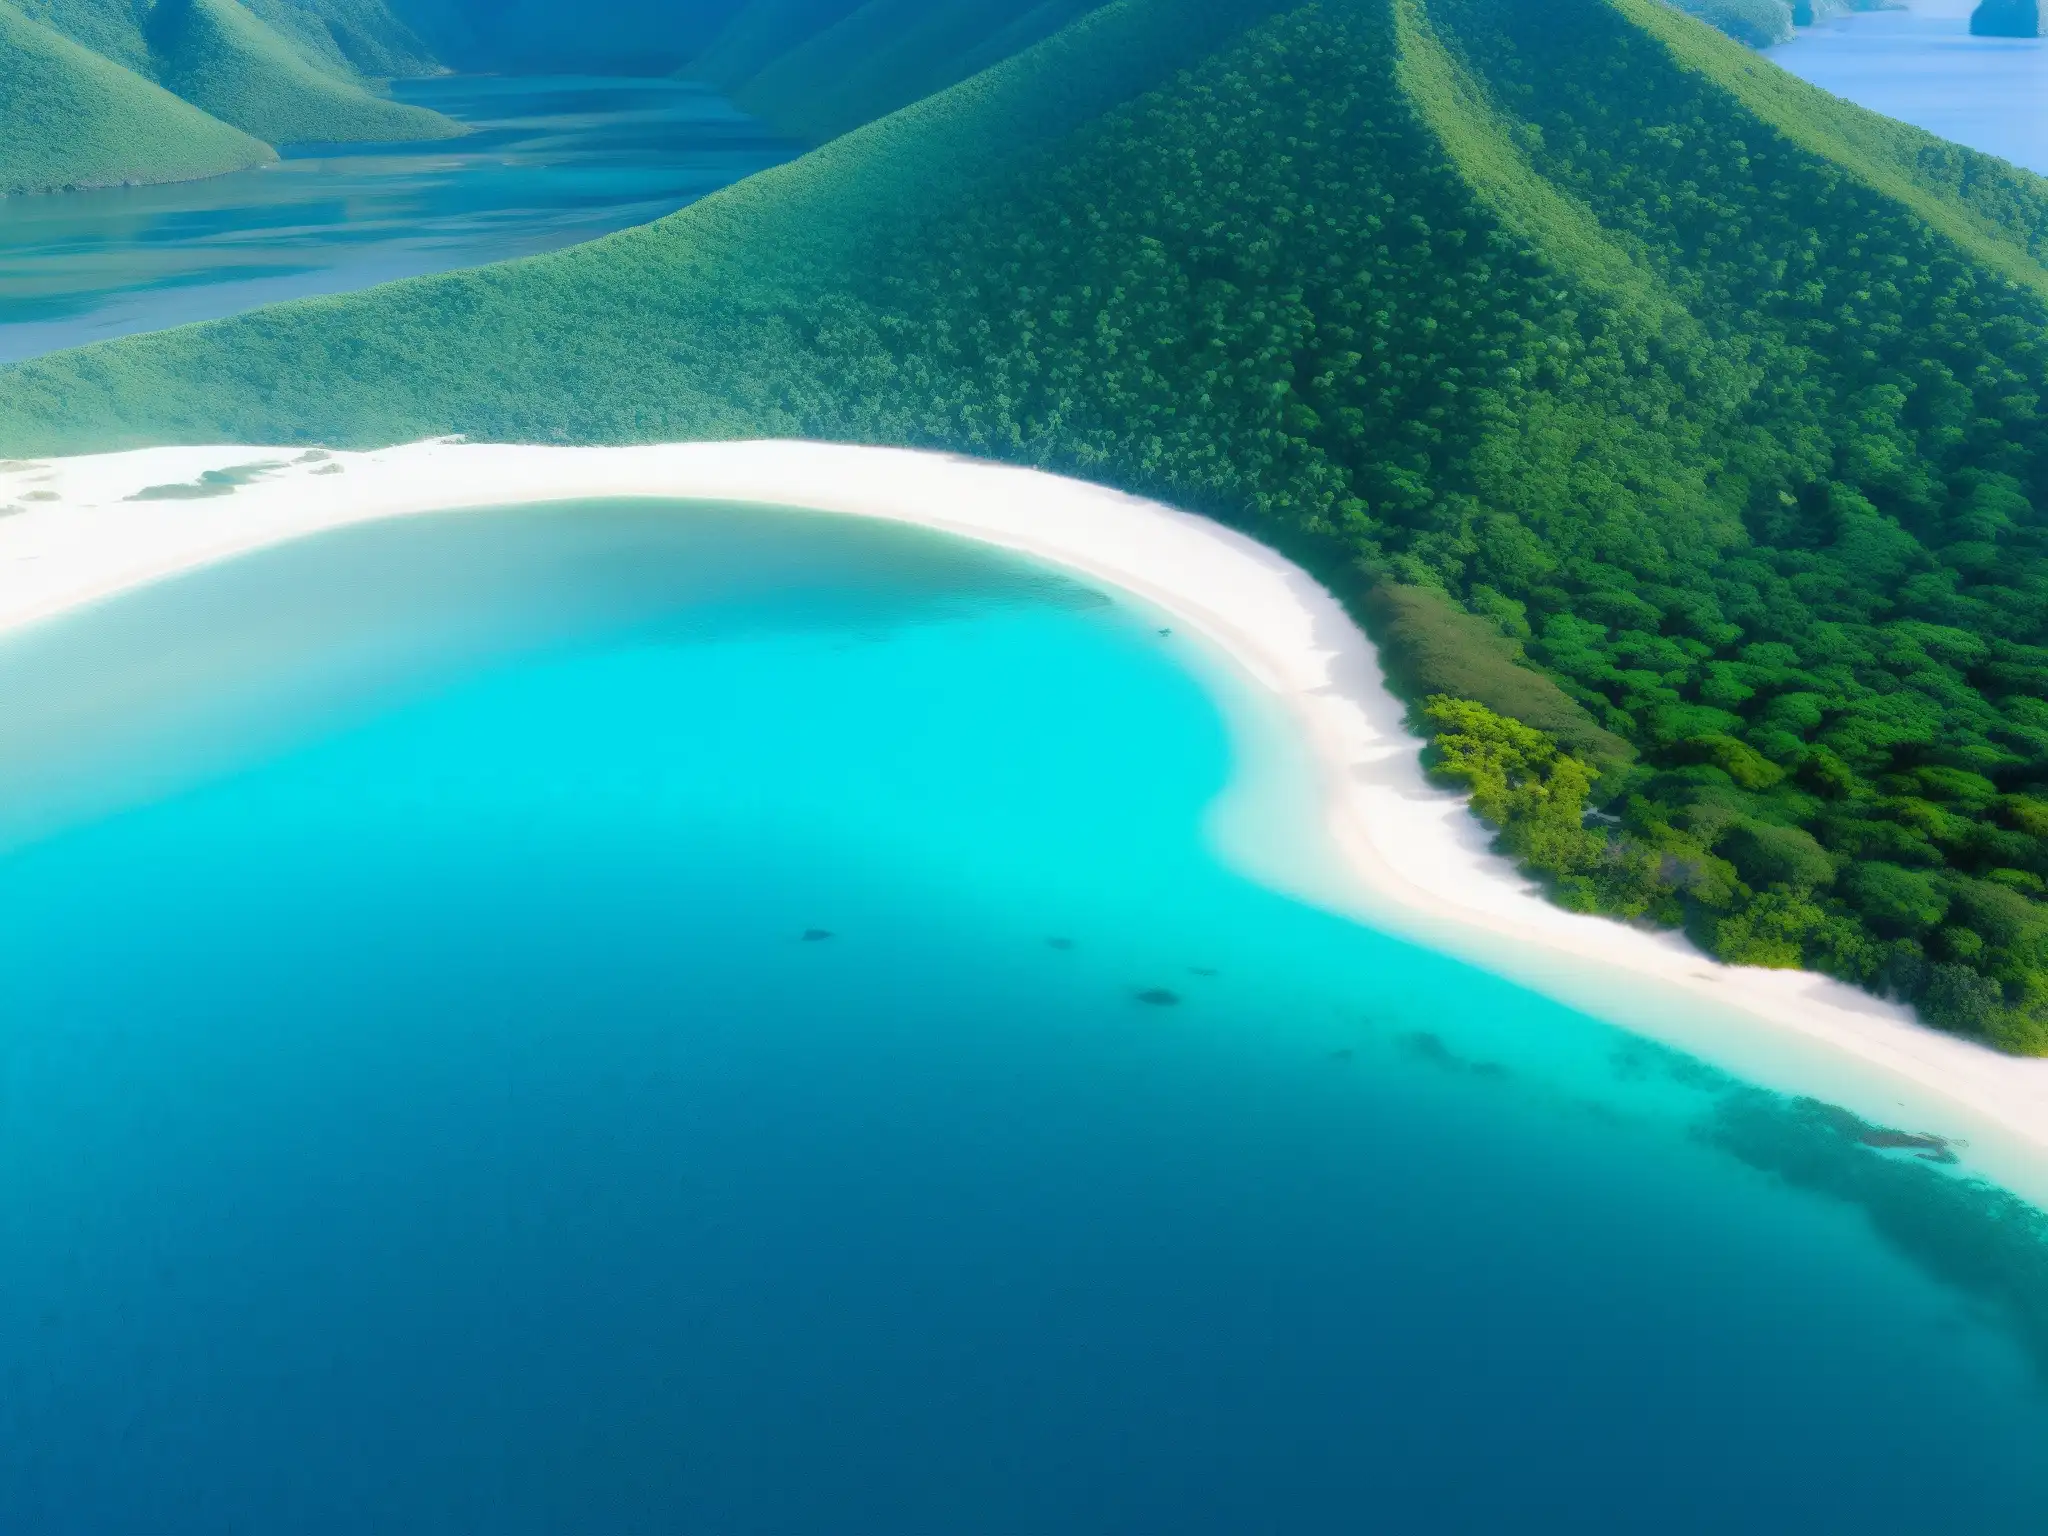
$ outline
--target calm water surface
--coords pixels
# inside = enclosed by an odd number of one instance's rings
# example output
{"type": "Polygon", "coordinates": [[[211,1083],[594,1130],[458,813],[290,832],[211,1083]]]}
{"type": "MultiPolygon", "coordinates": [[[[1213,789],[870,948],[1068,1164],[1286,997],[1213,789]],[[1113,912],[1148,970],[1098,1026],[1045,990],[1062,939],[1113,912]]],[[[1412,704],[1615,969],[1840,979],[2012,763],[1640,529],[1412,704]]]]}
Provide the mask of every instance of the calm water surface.
{"type": "Polygon", "coordinates": [[[384,281],[545,251],[652,220],[795,153],[795,149],[699,86],[669,80],[453,77],[398,83],[395,94],[473,125],[470,137],[411,145],[290,146],[279,164],[197,182],[0,200],[0,363],[109,337],[227,315],[281,299],[348,291],[384,281]]]}
{"type": "Polygon", "coordinates": [[[2048,1256],[2037,1216],[1943,1167],[1862,1147],[1827,1110],[1748,1088],[1467,967],[1281,898],[1218,863],[1202,827],[1238,756],[1214,687],[1149,613],[1009,557],[913,531],[806,515],[608,506],[415,520],[335,534],[141,592],[0,645],[0,796],[16,811],[0,843],[0,1531],[66,1533],[867,1532],[2037,1532],[2048,1501],[2048,1256]]]}
{"type": "Polygon", "coordinates": [[[2048,175],[2048,41],[1972,37],[1968,32],[1969,0],[1918,0],[1908,9],[1840,15],[1800,31],[1794,40],[1770,51],[1770,57],[1796,75],[1863,106],[2048,175]]]}

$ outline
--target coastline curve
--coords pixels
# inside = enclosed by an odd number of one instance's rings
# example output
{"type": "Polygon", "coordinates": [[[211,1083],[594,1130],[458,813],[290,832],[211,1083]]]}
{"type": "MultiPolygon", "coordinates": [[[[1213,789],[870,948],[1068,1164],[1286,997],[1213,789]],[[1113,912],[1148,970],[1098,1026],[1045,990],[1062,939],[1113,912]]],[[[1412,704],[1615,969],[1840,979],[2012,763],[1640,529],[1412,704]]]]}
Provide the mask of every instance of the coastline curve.
{"type": "Polygon", "coordinates": [[[1969,1143],[1965,1168],[2048,1207],[2048,1061],[2018,1060],[1917,1024],[1905,1010],[1820,975],[1725,966],[1671,936],[1555,908],[1499,854],[1460,796],[1430,784],[1371,644],[1331,594],[1275,551],[1207,519],[1088,482],[938,453],[814,442],[755,441],[602,448],[479,445],[434,441],[366,453],[313,453],[249,447],[162,448],[0,466],[0,636],[163,578],[327,529],[401,516],[604,497],[754,503],[898,521],[996,545],[1121,589],[1185,626],[1228,694],[1230,681],[1287,714],[1310,751],[1321,790],[1319,852],[1267,836],[1225,808],[1215,829],[1231,861],[1264,883],[1437,949],[1768,1088],[1835,1102],[1869,1120],[1969,1143]]]}

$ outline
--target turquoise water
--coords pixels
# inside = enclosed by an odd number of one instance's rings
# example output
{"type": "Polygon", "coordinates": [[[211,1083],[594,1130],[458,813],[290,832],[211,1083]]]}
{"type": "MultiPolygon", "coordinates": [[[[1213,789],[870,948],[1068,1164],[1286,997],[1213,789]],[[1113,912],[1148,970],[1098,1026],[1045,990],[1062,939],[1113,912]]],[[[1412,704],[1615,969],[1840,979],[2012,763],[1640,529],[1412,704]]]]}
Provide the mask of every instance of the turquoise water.
{"type": "Polygon", "coordinates": [[[1823,20],[1767,55],[1794,74],[1858,104],[2038,172],[2048,173],[2048,41],[1974,37],[1967,30],[1974,0],[1915,0],[1895,10],[1843,14],[1823,20]]]}
{"type": "Polygon", "coordinates": [[[1237,758],[1218,683],[1154,614],[1013,558],[920,532],[802,514],[596,506],[415,520],[331,534],[129,596],[0,645],[0,799],[0,1492],[0,1530],[47,1532],[459,1532],[2038,1531],[2048,1492],[2048,1249],[2024,1209],[1940,1166],[1866,1148],[1827,1110],[1754,1091],[1460,964],[1281,898],[1218,863],[1201,829],[1237,758]]]}
{"type": "Polygon", "coordinates": [[[397,83],[394,94],[470,124],[469,137],[418,144],[289,146],[275,165],[194,182],[0,199],[0,364],[116,336],[235,314],[259,305],[538,253],[653,220],[797,152],[702,86],[666,79],[450,77],[397,83]]]}

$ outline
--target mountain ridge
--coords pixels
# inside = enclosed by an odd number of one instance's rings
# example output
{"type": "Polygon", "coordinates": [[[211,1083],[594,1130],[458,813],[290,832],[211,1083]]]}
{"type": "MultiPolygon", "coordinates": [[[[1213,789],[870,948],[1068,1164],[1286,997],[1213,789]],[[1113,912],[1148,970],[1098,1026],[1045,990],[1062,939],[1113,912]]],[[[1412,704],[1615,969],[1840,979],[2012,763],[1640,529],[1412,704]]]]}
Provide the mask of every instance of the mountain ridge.
{"type": "Polygon", "coordinates": [[[424,140],[457,136],[466,130],[441,114],[373,95],[347,76],[317,66],[238,0],[156,0],[146,31],[159,78],[171,90],[216,117],[269,142],[424,140]]]}
{"type": "Polygon", "coordinates": [[[8,8],[12,20],[0,40],[0,87],[11,103],[0,137],[0,187],[9,193],[200,178],[272,159],[278,142],[412,140],[456,136],[463,127],[440,114],[392,101],[368,88],[369,77],[380,70],[430,70],[435,67],[416,37],[378,0],[159,0],[140,6],[119,0],[29,0],[8,8]],[[163,91],[193,110],[180,113],[157,98],[163,91]],[[115,129],[109,124],[131,120],[151,126],[115,129]],[[262,141],[252,150],[241,135],[262,141]]]}
{"type": "Polygon", "coordinates": [[[945,89],[1038,43],[1097,7],[1103,0],[869,0],[849,9],[837,0],[757,0],[732,20],[704,59],[683,71],[711,80],[745,110],[798,139],[821,142],[945,89]],[[758,40],[775,35],[779,46],[761,51],[758,40]],[[752,55],[751,68],[739,62],[752,55]]]}
{"type": "Polygon", "coordinates": [[[0,449],[19,454],[183,440],[372,443],[446,434],[542,442],[797,435],[950,449],[1072,472],[1224,518],[1303,560],[1377,627],[1416,700],[1452,693],[1553,731],[1590,757],[1610,823],[1587,823],[1551,767],[1502,796],[1505,842],[1569,906],[1685,928],[1723,959],[1814,967],[1915,1002],[1932,1021],[2021,1051],[2048,1049],[2048,306],[2039,257],[2048,183],[1822,96],[1679,14],[1638,0],[1328,0],[1115,1],[984,72],[657,223],[570,252],[68,353],[0,374],[0,449]]]}
{"type": "Polygon", "coordinates": [[[218,120],[137,74],[28,17],[5,0],[0,0],[0,196],[69,188],[89,188],[138,182],[190,179],[258,165],[276,158],[271,147],[218,120]]]}

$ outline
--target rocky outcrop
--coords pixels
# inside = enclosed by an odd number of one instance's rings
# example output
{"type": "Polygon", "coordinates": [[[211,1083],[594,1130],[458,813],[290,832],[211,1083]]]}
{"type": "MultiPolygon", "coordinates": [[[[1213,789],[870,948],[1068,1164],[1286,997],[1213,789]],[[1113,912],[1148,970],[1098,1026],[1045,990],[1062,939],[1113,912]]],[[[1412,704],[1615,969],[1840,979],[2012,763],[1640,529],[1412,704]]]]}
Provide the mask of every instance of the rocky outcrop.
{"type": "Polygon", "coordinates": [[[1984,36],[2033,38],[2041,35],[2041,0],[1983,0],[1971,16],[1970,30],[1973,35],[1984,36]]]}

